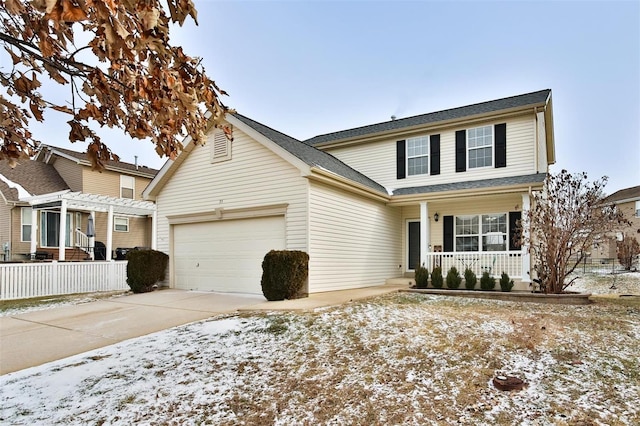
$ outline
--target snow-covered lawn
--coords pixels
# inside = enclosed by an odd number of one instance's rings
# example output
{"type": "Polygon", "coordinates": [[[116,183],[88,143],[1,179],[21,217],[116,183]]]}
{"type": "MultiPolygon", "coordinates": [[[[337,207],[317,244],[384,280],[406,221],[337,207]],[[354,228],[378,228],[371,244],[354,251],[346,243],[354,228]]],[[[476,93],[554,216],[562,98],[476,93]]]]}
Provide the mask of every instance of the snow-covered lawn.
{"type": "Polygon", "coordinates": [[[220,317],[176,328],[0,377],[0,424],[56,424],[241,425],[367,425],[513,424],[534,425],[562,424],[640,425],[640,307],[607,304],[568,306],[519,303],[403,293],[305,313],[244,314],[220,317]],[[520,392],[502,392],[490,383],[495,374],[511,374],[527,380],[528,386],[520,392]]]}

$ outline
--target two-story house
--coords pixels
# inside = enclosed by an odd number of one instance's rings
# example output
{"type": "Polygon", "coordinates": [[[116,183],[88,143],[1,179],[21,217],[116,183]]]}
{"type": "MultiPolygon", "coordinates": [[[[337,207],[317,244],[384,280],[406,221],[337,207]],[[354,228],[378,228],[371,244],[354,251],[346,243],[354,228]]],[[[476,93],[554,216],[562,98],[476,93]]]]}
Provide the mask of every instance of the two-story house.
{"type": "Polygon", "coordinates": [[[220,131],[214,130],[203,147],[186,140],[184,152],[175,160],[167,162],[143,194],[157,203],[158,249],[170,254],[170,283],[175,288],[260,293],[261,261],[270,249],[304,250],[310,255],[308,292],[317,292],[378,285],[390,278],[410,276],[418,264],[430,269],[439,264],[445,272],[451,266],[499,275],[504,270],[518,281],[518,288],[528,289],[532,261],[526,247],[520,247],[513,234],[523,211],[530,207],[531,193],[541,189],[550,164],[555,162],[551,91],[545,90],[318,136],[302,142],[239,114],[228,115],[227,121],[233,128],[234,141],[228,141],[220,131]]]}
{"type": "Polygon", "coordinates": [[[44,145],[33,159],[21,162],[16,168],[10,168],[6,162],[0,162],[0,240],[3,256],[10,260],[21,260],[36,257],[63,260],[82,260],[89,258],[109,260],[117,247],[152,247],[154,204],[141,199],[141,194],[158,170],[123,162],[107,164],[103,172],[93,171],[85,153],[44,145]]]}

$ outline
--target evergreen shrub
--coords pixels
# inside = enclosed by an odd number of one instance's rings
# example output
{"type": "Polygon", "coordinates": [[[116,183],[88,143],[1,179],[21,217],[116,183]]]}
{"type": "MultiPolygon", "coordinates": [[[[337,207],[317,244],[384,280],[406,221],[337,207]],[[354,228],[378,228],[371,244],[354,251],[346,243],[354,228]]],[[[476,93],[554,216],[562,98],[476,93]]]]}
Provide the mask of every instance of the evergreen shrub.
{"type": "Polygon", "coordinates": [[[431,283],[433,288],[439,289],[443,287],[443,283],[442,268],[438,266],[433,269],[431,276],[431,283]]]}
{"type": "Polygon", "coordinates": [[[474,290],[477,283],[477,277],[475,273],[470,269],[466,268],[464,272],[465,286],[466,289],[470,290],[474,290]]]}
{"type": "Polygon", "coordinates": [[[510,279],[509,275],[507,273],[503,272],[502,271],[500,282],[500,287],[502,292],[507,292],[511,291],[514,285],[514,281],[510,279]]]}
{"type": "Polygon", "coordinates": [[[153,291],[156,283],[165,279],[165,272],[167,267],[169,256],[162,252],[154,250],[136,250],[127,252],[127,283],[134,293],[141,293],[153,291]]]}
{"type": "Polygon", "coordinates": [[[462,281],[462,278],[459,273],[456,267],[452,266],[448,272],[446,278],[446,283],[448,288],[451,289],[458,289],[462,281]]]}
{"type": "Polygon", "coordinates": [[[481,289],[486,291],[490,290],[494,290],[496,282],[495,283],[495,278],[494,278],[486,271],[484,271],[481,277],[480,281],[481,289]]]}
{"type": "Polygon", "coordinates": [[[415,277],[416,287],[420,289],[424,289],[428,287],[429,272],[428,269],[423,266],[418,266],[415,270],[415,277]]]}
{"type": "Polygon", "coordinates": [[[307,253],[302,251],[272,250],[266,254],[262,263],[263,272],[261,282],[262,291],[266,299],[270,301],[294,299],[308,296],[302,292],[308,279],[308,267],[309,257],[307,253]]]}

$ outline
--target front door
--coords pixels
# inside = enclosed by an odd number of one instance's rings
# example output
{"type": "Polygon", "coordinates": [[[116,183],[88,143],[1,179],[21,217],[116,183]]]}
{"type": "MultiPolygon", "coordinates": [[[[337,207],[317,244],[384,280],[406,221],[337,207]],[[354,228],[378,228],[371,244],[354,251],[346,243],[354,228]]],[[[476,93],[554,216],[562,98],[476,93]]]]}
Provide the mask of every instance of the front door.
{"type": "Polygon", "coordinates": [[[408,270],[414,270],[420,263],[420,221],[409,221],[408,224],[407,235],[408,233],[408,251],[407,249],[408,257],[408,270]]]}

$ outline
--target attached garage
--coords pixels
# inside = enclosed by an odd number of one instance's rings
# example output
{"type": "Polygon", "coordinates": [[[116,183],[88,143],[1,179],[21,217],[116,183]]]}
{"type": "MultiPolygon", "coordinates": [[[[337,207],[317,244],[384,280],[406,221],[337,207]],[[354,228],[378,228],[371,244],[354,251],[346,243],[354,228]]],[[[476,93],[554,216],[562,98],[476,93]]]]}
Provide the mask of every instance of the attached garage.
{"type": "Polygon", "coordinates": [[[261,288],[262,262],[264,255],[272,249],[279,250],[285,249],[285,216],[270,216],[257,218],[190,223],[173,225],[173,263],[175,288],[194,290],[262,294],[261,288]]]}

